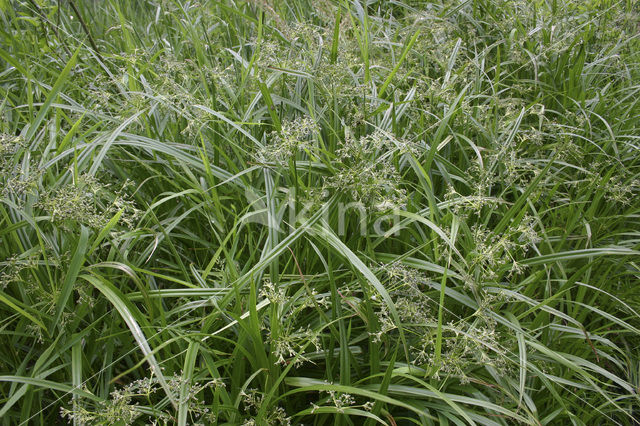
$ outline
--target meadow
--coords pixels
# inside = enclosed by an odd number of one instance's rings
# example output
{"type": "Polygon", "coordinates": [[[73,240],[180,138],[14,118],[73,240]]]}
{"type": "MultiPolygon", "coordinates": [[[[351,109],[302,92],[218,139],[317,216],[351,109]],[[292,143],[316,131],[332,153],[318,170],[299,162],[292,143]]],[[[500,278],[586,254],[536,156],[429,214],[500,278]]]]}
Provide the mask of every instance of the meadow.
{"type": "Polygon", "coordinates": [[[0,425],[146,425],[640,425],[640,3],[630,0],[64,0],[0,0],[0,425]]]}

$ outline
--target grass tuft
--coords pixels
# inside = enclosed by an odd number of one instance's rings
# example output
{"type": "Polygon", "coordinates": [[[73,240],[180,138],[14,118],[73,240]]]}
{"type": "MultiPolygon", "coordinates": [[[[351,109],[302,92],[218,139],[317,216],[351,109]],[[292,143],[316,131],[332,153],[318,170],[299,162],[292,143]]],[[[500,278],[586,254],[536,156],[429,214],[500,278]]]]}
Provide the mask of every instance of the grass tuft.
{"type": "Polygon", "coordinates": [[[383,425],[639,424],[640,412],[640,69],[640,3],[620,0],[450,0],[346,1],[338,0],[106,1],[0,0],[0,425],[57,424],[383,425]]]}

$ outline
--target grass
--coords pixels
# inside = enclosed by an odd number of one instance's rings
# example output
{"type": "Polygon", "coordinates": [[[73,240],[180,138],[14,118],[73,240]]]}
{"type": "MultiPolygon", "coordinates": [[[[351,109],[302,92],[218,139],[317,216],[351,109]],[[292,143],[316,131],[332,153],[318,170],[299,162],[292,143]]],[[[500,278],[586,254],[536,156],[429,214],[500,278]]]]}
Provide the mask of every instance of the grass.
{"type": "Polygon", "coordinates": [[[0,413],[1,424],[210,424],[417,425],[600,424],[637,425],[640,414],[640,76],[639,7],[636,2],[607,0],[269,1],[91,1],[4,0],[0,2],[0,413]]]}

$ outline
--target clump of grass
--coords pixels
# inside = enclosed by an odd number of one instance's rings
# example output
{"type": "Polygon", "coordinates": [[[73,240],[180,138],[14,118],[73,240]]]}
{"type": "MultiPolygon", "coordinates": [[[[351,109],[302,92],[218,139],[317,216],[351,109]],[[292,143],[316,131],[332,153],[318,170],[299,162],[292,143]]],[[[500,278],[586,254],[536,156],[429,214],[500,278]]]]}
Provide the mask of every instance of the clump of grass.
{"type": "Polygon", "coordinates": [[[240,425],[351,424],[637,424],[640,402],[639,192],[640,79],[639,5],[628,1],[335,1],[73,2],[11,0],[0,4],[0,390],[1,424],[236,424],[240,425]]]}

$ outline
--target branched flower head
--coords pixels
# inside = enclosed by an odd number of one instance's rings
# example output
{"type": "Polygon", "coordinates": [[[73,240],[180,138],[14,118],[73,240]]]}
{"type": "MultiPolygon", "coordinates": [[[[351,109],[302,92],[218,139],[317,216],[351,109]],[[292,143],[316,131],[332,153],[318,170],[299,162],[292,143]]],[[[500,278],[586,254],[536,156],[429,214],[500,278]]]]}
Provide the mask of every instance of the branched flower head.
{"type": "Polygon", "coordinates": [[[310,139],[318,130],[318,126],[316,122],[309,117],[303,117],[290,121],[286,121],[282,123],[282,128],[280,132],[275,131],[270,134],[266,145],[260,150],[256,156],[257,161],[271,163],[275,163],[281,165],[287,165],[288,161],[296,156],[297,153],[312,148],[310,139]]]}
{"type": "Polygon", "coordinates": [[[335,175],[325,179],[325,187],[349,194],[354,201],[361,203],[365,206],[372,207],[378,210],[390,210],[402,207],[406,202],[406,191],[398,185],[402,179],[391,161],[392,155],[397,148],[396,143],[386,132],[378,131],[372,134],[356,139],[348,132],[342,145],[337,152],[339,161],[335,175]]]}
{"type": "Polygon", "coordinates": [[[41,194],[36,206],[47,212],[54,223],[64,225],[70,222],[80,223],[95,229],[103,228],[118,212],[122,211],[120,222],[131,228],[140,214],[133,201],[125,192],[131,184],[127,181],[120,190],[113,193],[109,190],[109,185],[103,184],[93,176],[83,175],[78,178],[77,182],[64,185],[60,188],[47,191],[41,194]]]}

